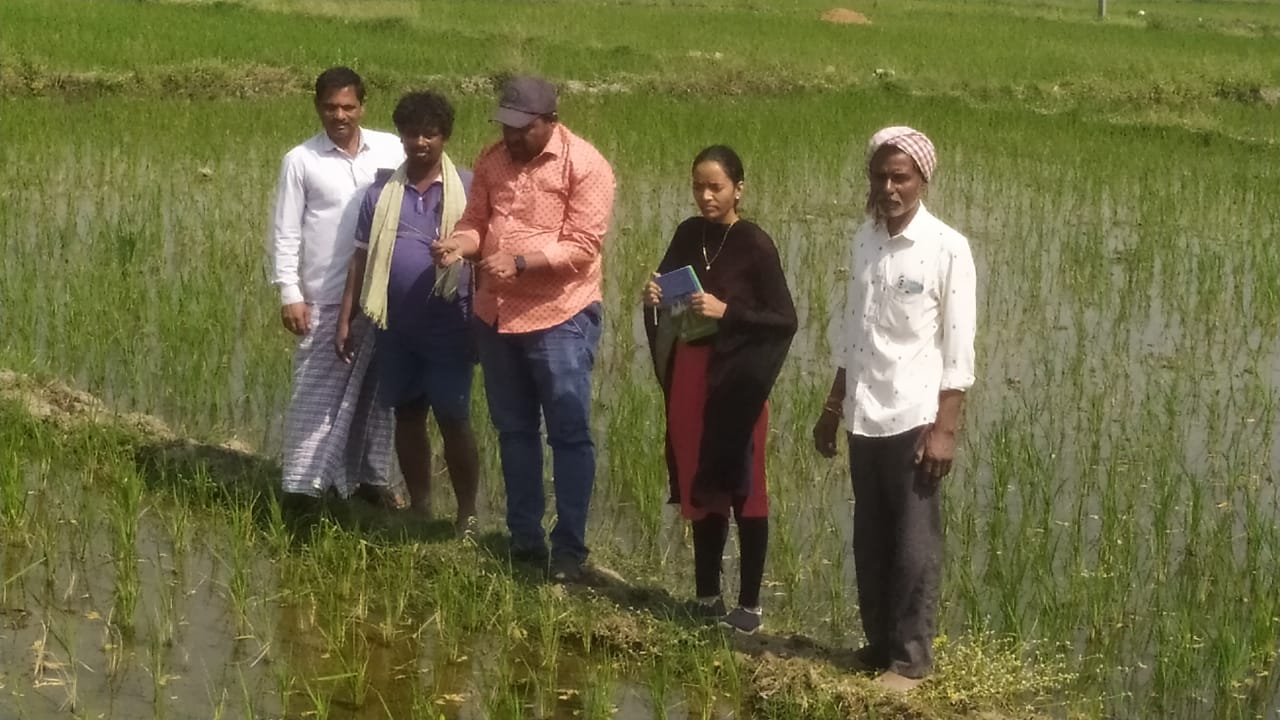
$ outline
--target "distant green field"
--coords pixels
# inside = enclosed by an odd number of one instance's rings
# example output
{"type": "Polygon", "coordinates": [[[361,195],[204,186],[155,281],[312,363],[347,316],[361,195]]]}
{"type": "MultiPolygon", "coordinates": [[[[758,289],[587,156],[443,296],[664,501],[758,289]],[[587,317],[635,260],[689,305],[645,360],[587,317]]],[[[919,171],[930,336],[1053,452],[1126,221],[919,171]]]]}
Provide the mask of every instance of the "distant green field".
{"type": "MultiPolygon", "coordinates": [[[[495,76],[540,71],[563,83],[562,118],[599,147],[618,171],[618,207],[605,258],[606,327],[597,374],[596,436],[602,456],[591,538],[595,556],[646,587],[691,593],[691,554],[681,521],[662,506],[661,406],[639,333],[638,293],[678,221],[692,213],[687,174],[692,155],[714,141],[734,145],[747,162],[746,212],[779,242],[802,327],[774,398],[769,468],[774,514],[765,605],[771,631],[804,634],[833,649],[861,641],[849,552],[851,500],[844,460],[822,461],[809,448],[809,430],[830,378],[824,335],[829,287],[842,281],[841,252],[862,211],[864,139],[880,125],[910,123],[933,136],[942,157],[928,205],[970,237],[980,273],[979,381],[970,399],[963,454],[946,496],[949,535],[942,664],[934,687],[913,704],[857,704],[832,684],[815,688],[666,619],[647,627],[662,652],[592,646],[589,617],[612,630],[629,613],[524,585],[484,554],[363,535],[329,519],[305,532],[286,528],[270,495],[219,495],[202,464],[141,472],[129,438],[50,434],[0,404],[0,580],[5,581],[0,629],[0,685],[23,718],[53,717],[67,686],[38,685],[28,650],[45,624],[94,672],[113,655],[91,634],[136,631],[122,670],[128,705],[82,671],[82,717],[186,717],[166,698],[177,691],[198,698],[192,717],[572,717],[668,717],[977,716],[1240,718],[1275,714],[1280,634],[1275,426],[1280,389],[1277,325],[1280,320],[1280,5],[1270,2],[1115,2],[1102,22],[1092,2],[882,2],[858,7],[872,25],[828,25],[818,2],[79,2],[6,1],[0,5],[0,163],[8,180],[0,191],[0,367],[75,384],[120,409],[157,414],[182,434],[211,444],[232,438],[270,458],[278,451],[291,351],[264,268],[265,219],[281,154],[317,129],[306,86],[323,66],[349,62],[371,81],[367,126],[385,128],[400,90],[431,85],[451,93],[459,112],[450,152],[465,165],[496,134],[488,119],[495,76]],[[186,632],[231,646],[250,636],[273,670],[235,658],[215,673],[180,664],[163,640],[186,632]],[[195,607],[203,575],[230,621],[195,607]],[[1026,660],[1027,671],[1002,686],[982,670],[1026,660]],[[149,574],[181,557],[187,566],[166,586],[149,574]],[[446,658],[413,673],[414,655],[446,658]],[[241,694],[219,704],[211,689],[241,694]]],[[[501,530],[502,495],[482,397],[475,409],[485,436],[486,530],[501,530]]],[[[243,479],[270,483],[274,469],[264,460],[243,479]]]]}
{"type": "Polygon", "coordinates": [[[11,93],[85,91],[216,96],[302,90],[319,67],[343,61],[359,67],[373,83],[393,89],[420,84],[426,75],[448,88],[473,88],[475,79],[510,70],[535,71],[614,90],[726,93],[784,92],[803,87],[880,87],[898,94],[956,97],[977,106],[998,105],[1053,112],[1076,110],[1119,121],[1194,127],[1275,142],[1280,76],[1273,58],[1280,31],[1280,8],[1273,2],[1112,2],[1110,18],[1099,23],[1092,2],[879,2],[860,7],[872,25],[836,25],[819,21],[824,2],[515,2],[487,0],[464,2],[155,2],[55,3],[9,0],[0,11],[6,41],[0,49],[0,87],[11,93]],[[280,12],[255,12],[255,6],[280,8],[280,12]]]}

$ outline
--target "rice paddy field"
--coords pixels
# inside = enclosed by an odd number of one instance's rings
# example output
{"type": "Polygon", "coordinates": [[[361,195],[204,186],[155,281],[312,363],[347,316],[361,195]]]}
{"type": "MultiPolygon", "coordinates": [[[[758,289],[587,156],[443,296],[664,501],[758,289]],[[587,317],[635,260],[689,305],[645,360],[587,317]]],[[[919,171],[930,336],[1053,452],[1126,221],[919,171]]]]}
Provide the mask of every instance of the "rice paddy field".
{"type": "MultiPolygon", "coordinates": [[[[1094,2],[881,0],[854,7],[866,23],[823,22],[830,5],[810,0],[599,1],[436,0],[115,2],[4,0],[0,19],[0,583],[0,718],[1272,718],[1280,711],[1280,539],[1275,432],[1280,391],[1280,5],[1274,2],[1112,2],[1103,21],[1094,2]],[[281,154],[318,129],[307,88],[317,72],[338,62],[355,66],[371,85],[365,125],[386,130],[397,94],[426,86],[448,92],[459,112],[449,152],[464,165],[497,133],[488,120],[496,80],[511,72],[540,72],[562,83],[561,118],[612,160],[620,187],[605,259],[606,324],[596,371],[595,431],[600,460],[591,526],[593,557],[629,582],[597,591],[547,586],[506,561],[496,444],[478,391],[485,535],[470,543],[454,541],[447,520],[420,524],[352,503],[293,509],[274,492],[292,349],[265,273],[266,218],[281,154]],[[861,636],[850,551],[852,504],[846,461],[818,458],[808,438],[831,378],[825,335],[829,288],[844,281],[843,246],[862,217],[864,139],[883,124],[912,124],[936,140],[941,166],[925,202],[970,238],[979,270],[978,382],[969,398],[961,455],[944,491],[948,547],[936,676],[910,697],[887,697],[846,665],[861,636]],[[769,460],[773,522],[764,601],[767,636],[737,640],[691,623],[680,608],[692,594],[691,542],[684,524],[665,502],[661,402],[643,344],[638,295],[677,223],[692,212],[687,165],[702,146],[730,143],[747,164],[746,212],[778,241],[802,325],[773,400],[769,460]]],[[[441,475],[435,505],[447,519],[453,502],[441,475]]]]}

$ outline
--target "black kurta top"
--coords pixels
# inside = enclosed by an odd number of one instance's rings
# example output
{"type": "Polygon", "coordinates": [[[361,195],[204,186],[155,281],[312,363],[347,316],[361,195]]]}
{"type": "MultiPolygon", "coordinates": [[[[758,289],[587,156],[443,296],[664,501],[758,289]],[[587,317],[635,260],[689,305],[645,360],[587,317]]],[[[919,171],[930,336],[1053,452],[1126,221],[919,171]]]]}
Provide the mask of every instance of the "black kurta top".
{"type": "MultiPolygon", "coordinates": [[[[797,328],[797,317],[777,250],[770,236],[751,221],[739,220],[725,235],[726,227],[695,216],[679,224],[657,272],[664,273],[690,264],[705,291],[728,305],[716,334],[692,344],[711,344],[712,352],[708,367],[707,390],[698,466],[693,482],[692,505],[701,507],[699,500],[726,493],[744,499],[751,485],[750,444],[753,428],[777,378],[797,328]],[[709,270],[704,259],[704,249],[712,264],[709,270]]],[[[672,318],[664,312],[645,311],[645,324],[655,368],[666,398],[670,390],[672,352],[669,345],[672,318]]],[[[677,498],[675,460],[667,437],[667,461],[673,498],[677,498]]]]}

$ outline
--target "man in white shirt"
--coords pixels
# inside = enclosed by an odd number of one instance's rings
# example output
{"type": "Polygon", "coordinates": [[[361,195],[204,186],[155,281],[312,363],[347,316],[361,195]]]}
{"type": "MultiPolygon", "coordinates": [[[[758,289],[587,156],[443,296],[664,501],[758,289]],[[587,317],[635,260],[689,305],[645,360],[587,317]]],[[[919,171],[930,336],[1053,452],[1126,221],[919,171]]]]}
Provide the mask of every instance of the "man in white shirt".
{"type": "Polygon", "coordinates": [[[940,480],[950,472],[965,395],[974,382],[974,341],[976,322],[976,272],[967,239],[928,212],[920,200],[936,166],[935,147],[925,135],[907,127],[890,127],[877,132],[869,142],[867,218],[854,235],[847,258],[850,282],[835,303],[828,333],[837,371],[814,434],[815,448],[826,457],[835,457],[838,425],[845,418],[854,498],[854,552],[860,610],[867,644],[856,653],[864,669],[883,671],[876,681],[900,692],[915,688],[931,671],[943,547],[940,480]]]}
{"type": "Polygon", "coordinates": [[[378,169],[397,167],[405,157],[397,135],[360,128],[365,90],[361,78],[349,68],[333,67],[320,74],[315,83],[315,107],[324,130],[288,152],[282,163],[270,232],[272,280],[281,293],[281,316],[284,327],[299,338],[294,360],[292,397],[286,419],[283,459],[283,491],[317,497],[332,488],[345,499],[364,483],[388,498],[392,422],[391,409],[377,406],[370,364],[373,348],[372,326],[362,317],[352,323],[352,363],[344,363],[332,352],[349,260],[354,250],[354,232],[360,201],[378,169]]]}

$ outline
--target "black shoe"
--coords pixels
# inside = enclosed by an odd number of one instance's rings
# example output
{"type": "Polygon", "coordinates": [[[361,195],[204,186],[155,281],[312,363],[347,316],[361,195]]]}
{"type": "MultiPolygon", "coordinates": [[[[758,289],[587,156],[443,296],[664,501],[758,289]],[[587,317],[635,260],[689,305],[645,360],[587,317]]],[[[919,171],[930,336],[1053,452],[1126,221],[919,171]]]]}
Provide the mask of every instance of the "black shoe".
{"type": "Polygon", "coordinates": [[[588,569],[585,562],[566,556],[556,556],[551,559],[550,580],[555,583],[562,584],[581,584],[588,575],[588,569]]]}
{"type": "Polygon", "coordinates": [[[749,635],[754,634],[762,628],[762,612],[748,610],[742,606],[738,606],[719,620],[719,625],[737,632],[749,635]]]}
{"type": "Polygon", "coordinates": [[[696,599],[687,603],[687,610],[691,618],[697,621],[709,624],[713,624],[719,621],[726,613],[726,607],[722,597],[717,596],[713,602],[708,604],[696,599]]]}
{"type": "Polygon", "coordinates": [[[546,572],[549,556],[545,547],[539,546],[526,547],[513,545],[510,550],[511,563],[534,568],[542,572],[546,572]]]}

